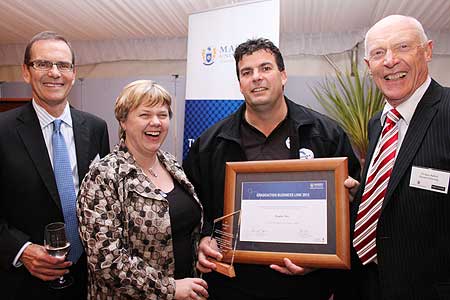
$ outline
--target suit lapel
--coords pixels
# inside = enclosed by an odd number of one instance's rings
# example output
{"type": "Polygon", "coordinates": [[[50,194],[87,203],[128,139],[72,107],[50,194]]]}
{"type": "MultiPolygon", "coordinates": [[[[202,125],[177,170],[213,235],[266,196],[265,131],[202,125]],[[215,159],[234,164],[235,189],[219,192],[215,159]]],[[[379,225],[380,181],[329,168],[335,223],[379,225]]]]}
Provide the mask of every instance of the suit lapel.
{"type": "Polygon", "coordinates": [[[388,184],[387,190],[383,204],[382,209],[384,209],[388,203],[393,193],[407,170],[411,167],[412,161],[416,154],[425,136],[429,126],[437,111],[435,104],[440,101],[442,91],[439,85],[433,80],[417,107],[407,131],[406,135],[402,143],[402,145],[396,159],[391,178],[388,184]]]}
{"type": "Polygon", "coordinates": [[[34,164],[53,200],[58,207],[61,208],[59,197],[53,171],[47,149],[42,132],[39,121],[31,103],[31,102],[25,106],[18,118],[18,122],[17,131],[34,164]]]}
{"type": "Polygon", "coordinates": [[[71,113],[73,125],[73,130],[76,150],[78,173],[80,184],[88,170],[90,161],[89,158],[89,131],[88,126],[85,125],[86,120],[79,111],[71,107],[71,113]]]}

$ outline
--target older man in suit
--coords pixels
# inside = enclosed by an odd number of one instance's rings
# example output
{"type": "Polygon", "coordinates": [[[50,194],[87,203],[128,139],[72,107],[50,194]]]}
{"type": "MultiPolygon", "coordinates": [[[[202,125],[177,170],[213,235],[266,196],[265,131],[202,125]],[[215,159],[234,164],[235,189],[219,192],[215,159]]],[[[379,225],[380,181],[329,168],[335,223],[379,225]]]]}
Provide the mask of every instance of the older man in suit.
{"type": "Polygon", "coordinates": [[[26,48],[23,69],[24,80],[31,85],[33,98],[30,103],[16,109],[0,114],[0,288],[3,299],[86,299],[86,257],[78,240],[77,223],[68,224],[73,219],[78,186],[88,169],[90,162],[98,156],[105,156],[109,151],[107,126],[104,121],[92,115],[77,110],[69,105],[67,97],[74,83],[76,72],[74,66],[75,58],[72,48],[65,38],[53,32],[43,32],[33,37],[26,48]],[[45,225],[56,221],[65,222],[72,248],[67,259],[50,256],[43,245],[44,229],[45,225]],[[58,290],[50,289],[48,282],[57,278],[69,272],[74,278],[72,286],[58,290]],[[67,176],[61,175],[61,164],[66,166],[67,176]]]}
{"type": "MultiPolygon", "coordinates": [[[[369,122],[369,135],[370,143],[362,180],[353,211],[353,262],[352,267],[354,278],[351,284],[358,289],[361,299],[431,300],[436,299],[450,299],[450,198],[448,190],[450,171],[450,89],[441,86],[428,75],[428,64],[432,57],[432,41],[427,39],[422,26],[416,19],[407,16],[393,15],[380,20],[368,31],[366,37],[366,62],[374,81],[385,96],[386,102],[384,109],[369,122]]],[[[354,182],[347,180],[346,184],[349,188],[354,182]]]]}

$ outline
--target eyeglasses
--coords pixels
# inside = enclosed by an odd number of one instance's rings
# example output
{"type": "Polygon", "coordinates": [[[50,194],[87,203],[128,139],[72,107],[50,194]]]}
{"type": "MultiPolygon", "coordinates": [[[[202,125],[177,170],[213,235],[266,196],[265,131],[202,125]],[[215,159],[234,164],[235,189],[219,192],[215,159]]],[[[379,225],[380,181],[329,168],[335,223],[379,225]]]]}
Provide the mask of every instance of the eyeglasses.
{"type": "Polygon", "coordinates": [[[57,62],[53,62],[45,60],[36,60],[28,63],[27,65],[32,67],[36,70],[41,71],[48,71],[53,68],[53,65],[56,65],[57,69],[61,72],[70,72],[73,70],[74,66],[72,63],[59,61],[57,62]]]}
{"type": "Polygon", "coordinates": [[[396,57],[404,55],[409,53],[413,51],[418,48],[424,46],[421,44],[405,42],[396,45],[390,48],[377,48],[373,50],[369,53],[369,61],[379,61],[384,60],[389,49],[393,55],[397,56],[396,57]]]}

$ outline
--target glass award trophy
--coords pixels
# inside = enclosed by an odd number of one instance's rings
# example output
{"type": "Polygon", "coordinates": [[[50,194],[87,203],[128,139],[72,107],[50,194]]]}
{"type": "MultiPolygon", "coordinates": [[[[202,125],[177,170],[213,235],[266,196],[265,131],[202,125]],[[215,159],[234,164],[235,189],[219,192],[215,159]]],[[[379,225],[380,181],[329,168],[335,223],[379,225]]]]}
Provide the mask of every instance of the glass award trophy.
{"type": "Polygon", "coordinates": [[[211,247],[217,249],[221,253],[223,257],[222,261],[218,261],[213,259],[208,259],[216,264],[216,271],[229,277],[236,277],[233,265],[239,231],[240,221],[240,210],[214,220],[213,224],[213,228],[210,241],[211,247]]]}

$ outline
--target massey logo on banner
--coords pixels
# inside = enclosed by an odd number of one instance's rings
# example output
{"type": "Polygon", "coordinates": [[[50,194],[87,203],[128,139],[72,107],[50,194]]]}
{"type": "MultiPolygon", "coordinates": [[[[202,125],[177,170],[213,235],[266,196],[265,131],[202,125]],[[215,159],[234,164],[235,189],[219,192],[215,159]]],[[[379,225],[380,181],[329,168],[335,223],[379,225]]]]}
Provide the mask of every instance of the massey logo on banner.
{"type": "Polygon", "coordinates": [[[190,15],[189,22],[187,65],[186,98],[183,150],[183,158],[185,158],[193,142],[207,128],[235,111],[243,102],[243,97],[240,91],[235,69],[234,50],[238,45],[248,39],[262,37],[270,39],[277,46],[279,42],[279,17],[280,5],[279,0],[268,0],[234,5],[190,15]]]}

